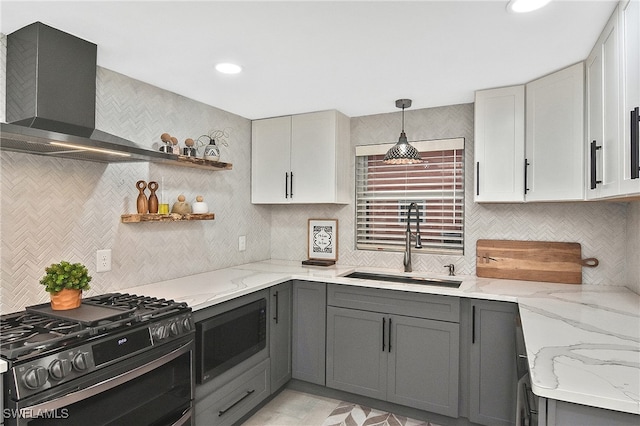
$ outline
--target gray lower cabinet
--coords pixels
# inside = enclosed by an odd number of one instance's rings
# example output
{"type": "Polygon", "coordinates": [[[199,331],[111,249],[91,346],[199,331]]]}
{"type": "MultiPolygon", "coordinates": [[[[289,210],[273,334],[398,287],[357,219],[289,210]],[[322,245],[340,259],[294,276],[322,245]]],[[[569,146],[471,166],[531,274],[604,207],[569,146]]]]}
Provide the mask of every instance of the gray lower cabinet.
{"type": "Polygon", "coordinates": [[[225,426],[234,424],[256,405],[270,395],[269,378],[270,360],[265,359],[230,382],[218,388],[196,405],[196,415],[195,424],[211,426],[225,426]]]}
{"type": "Polygon", "coordinates": [[[428,295],[334,285],[329,285],[327,315],[327,363],[326,386],[453,417],[458,416],[459,332],[459,323],[430,319],[430,305],[434,307],[434,316],[456,319],[459,312],[459,299],[454,297],[428,295]],[[350,308],[354,306],[367,307],[385,307],[381,312],[350,308]],[[403,311],[423,316],[423,318],[397,314],[403,311]]]}
{"type": "Polygon", "coordinates": [[[471,312],[471,327],[469,351],[469,420],[475,423],[486,425],[513,425],[515,421],[517,377],[515,359],[515,321],[518,306],[514,303],[470,299],[465,305],[471,312]]]}
{"type": "Polygon", "coordinates": [[[292,340],[291,336],[292,322],[292,282],[289,281],[270,288],[270,327],[269,334],[271,378],[271,393],[275,392],[283,386],[291,379],[292,373],[292,340]]]}
{"type": "Polygon", "coordinates": [[[386,336],[383,340],[383,333],[387,326],[382,322],[386,320],[386,315],[380,313],[328,306],[327,311],[327,371],[326,386],[379,399],[386,400],[387,364],[387,357],[386,336]]]}
{"type": "Polygon", "coordinates": [[[293,297],[292,354],[292,377],[301,380],[325,386],[326,308],[326,283],[295,280],[293,284],[293,297]]]}

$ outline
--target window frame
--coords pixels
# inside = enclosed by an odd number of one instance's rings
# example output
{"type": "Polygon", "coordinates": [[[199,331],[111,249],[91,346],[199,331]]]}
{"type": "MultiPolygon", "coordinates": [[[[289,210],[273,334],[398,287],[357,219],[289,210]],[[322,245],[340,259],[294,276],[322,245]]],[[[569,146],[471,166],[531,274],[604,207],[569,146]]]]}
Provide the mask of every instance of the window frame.
{"type": "MultiPolygon", "coordinates": [[[[407,166],[389,165],[391,178],[378,177],[385,172],[379,159],[368,159],[372,156],[382,156],[395,144],[356,145],[355,172],[355,218],[354,241],[356,250],[392,252],[402,252],[405,248],[404,243],[406,228],[406,209],[399,208],[394,212],[399,219],[398,223],[392,223],[389,219],[395,216],[391,204],[407,205],[412,201],[419,203],[421,218],[420,224],[423,248],[412,250],[418,253],[448,255],[464,255],[465,170],[465,142],[463,137],[446,139],[414,141],[410,142],[425,158],[438,152],[454,151],[447,157],[454,161],[432,161],[433,166],[443,166],[449,163],[449,168],[444,168],[441,176],[442,188],[432,188],[438,178],[437,174],[423,175],[424,179],[420,181],[419,166],[424,167],[425,163],[407,166]],[[369,178],[373,173],[379,175],[373,185],[392,187],[401,186],[400,167],[405,169],[404,197],[397,195],[400,190],[385,189],[379,190],[370,190],[370,182],[377,178],[369,178]],[[418,190],[407,196],[407,188],[408,184],[425,188],[430,185],[429,189],[418,190]],[[366,216],[370,203],[378,203],[372,207],[376,212],[370,212],[369,217],[376,217],[367,221],[366,216]],[[373,234],[368,234],[367,228],[375,221],[373,234]],[[438,202],[435,208],[431,205],[430,200],[438,202]],[[423,208],[426,199],[427,211],[423,208]],[[368,167],[376,170],[370,172],[368,167]],[[428,214],[432,221],[427,220],[428,214]]],[[[412,234],[416,231],[415,222],[411,223],[412,234]]]]}

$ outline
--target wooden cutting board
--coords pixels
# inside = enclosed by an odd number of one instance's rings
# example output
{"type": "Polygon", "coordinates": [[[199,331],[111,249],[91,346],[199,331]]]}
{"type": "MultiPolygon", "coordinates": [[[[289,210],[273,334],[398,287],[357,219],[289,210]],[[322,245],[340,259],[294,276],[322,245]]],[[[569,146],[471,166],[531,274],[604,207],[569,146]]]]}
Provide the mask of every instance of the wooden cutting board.
{"type": "Polygon", "coordinates": [[[582,266],[593,267],[598,266],[598,260],[594,258],[582,259],[580,243],[536,241],[498,240],[478,240],[476,246],[476,275],[480,277],[576,284],[582,284],[582,266]]]}

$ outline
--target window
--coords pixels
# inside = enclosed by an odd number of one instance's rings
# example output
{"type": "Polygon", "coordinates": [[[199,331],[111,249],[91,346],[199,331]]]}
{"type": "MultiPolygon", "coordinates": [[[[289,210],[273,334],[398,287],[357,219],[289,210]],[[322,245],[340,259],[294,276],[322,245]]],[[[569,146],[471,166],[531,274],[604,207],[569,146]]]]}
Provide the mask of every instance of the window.
{"type": "MultiPolygon", "coordinates": [[[[411,142],[425,161],[419,164],[405,165],[389,165],[382,162],[385,153],[394,144],[357,146],[356,152],[356,249],[383,251],[404,251],[407,213],[409,204],[414,201],[419,207],[422,248],[413,250],[419,253],[450,254],[462,255],[464,246],[463,230],[464,208],[464,138],[411,142]]],[[[416,232],[415,217],[412,211],[411,231],[416,232]]]]}

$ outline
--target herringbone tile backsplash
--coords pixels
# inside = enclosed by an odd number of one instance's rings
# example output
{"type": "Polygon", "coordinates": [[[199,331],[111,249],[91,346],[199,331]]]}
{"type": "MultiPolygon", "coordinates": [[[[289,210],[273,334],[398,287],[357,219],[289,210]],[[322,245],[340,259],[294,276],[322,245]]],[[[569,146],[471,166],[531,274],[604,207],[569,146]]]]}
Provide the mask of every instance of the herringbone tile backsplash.
{"type": "MultiPolygon", "coordinates": [[[[161,133],[168,132],[182,141],[219,129],[229,131],[228,147],[222,146],[222,161],[233,163],[233,170],[213,172],[143,163],[127,164],[107,164],[50,158],[2,151],[0,155],[1,241],[0,312],[5,313],[47,301],[47,295],[38,282],[49,264],[63,260],[86,263],[93,277],[91,295],[119,290],[128,287],[269,258],[301,261],[306,257],[308,218],[339,218],[339,263],[400,269],[403,261],[400,253],[379,253],[354,250],[353,226],[354,216],[353,204],[342,206],[327,205],[255,206],[250,203],[250,156],[251,124],[249,120],[160,89],[105,69],[98,68],[96,125],[99,129],[134,141],[143,147],[156,148],[161,133]],[[191,203],[199,193],[204,196],[216,218],[207,222],[122,224],[119,215],[135,212],[136,180],[164,182],[164,193],[171,203],[182,193],[191,203]],[[111,272],[95,273],[96,249],[112,248],[113,268],[111,272]],[[237,248],[239,235],[247,235],[247,251],[239,252],[237,248]]],[[[465,254],[461,256],[414,255],[414,270],[441,273],[445,264],[454,262],[460,274],[475,274],[475,241],[479,238],[531,239],[581,242],[584,257],[600,258],[599,268],[584,270],[585,283],[638,286],[640,255],[625,255],[632,250],[639,253],[640,203],[590,203],[477,205],[472,202],[473,176],[467,171],[466,179],[465,254]]],[[[467,104],[406,112],[406,129],[410,140],[464,137],[466,142],[466,162],[473,165],[473,104],[467,104]]],[[[352,145],[395,142],[400,130],[400,113],[352,118],[352,145]]],[[[0,37],[0,119],[4,120],[6,37],[0,37]]]]}

